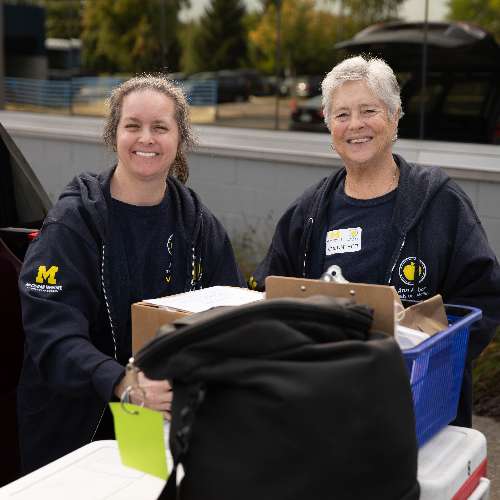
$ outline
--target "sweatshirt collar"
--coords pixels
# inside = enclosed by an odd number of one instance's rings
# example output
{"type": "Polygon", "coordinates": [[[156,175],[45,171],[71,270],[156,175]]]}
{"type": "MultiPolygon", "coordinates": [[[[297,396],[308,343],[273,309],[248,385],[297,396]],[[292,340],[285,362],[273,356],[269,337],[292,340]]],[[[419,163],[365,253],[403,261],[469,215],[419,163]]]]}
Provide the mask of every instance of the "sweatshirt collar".
{"type": "MultiPolygon", "coordinates": [[[[111,202],[110,185],[112,176],[117,165],[99,174],[89,173],[83,173],[75,177],[61,194],[60,198],[76,196],[80,198],[86,214],[89,218],[102,241],[106,241],[108,222],[108,212],[111,202]]],[[[169,176],[166,182],[172,199],[171,208],[176,211],[174,218],[179,231],[190,247],[194,247],[200,237],[202,228],[202,204],[198,196],[193,191],[182,184],[176,179],[169,176]]]]}
{"type": "MultiPolygon", "coordinates": [[[[406,162],[400,155],[394,154],[394,159],[400,170],[400,176],[396,198],[395,209],[392,221],[393,225],[401,235],[408,233],[419,221],[429,204],[440,189],[450,180],[443,170],[433,166],[421,166],[406,162]]],[[[330,176],[321,186],[316,193],[309,215],[315,222],[323,219],[328,209],[329,198],[346,175],[346,169],[342,168],[330,176]]]]}

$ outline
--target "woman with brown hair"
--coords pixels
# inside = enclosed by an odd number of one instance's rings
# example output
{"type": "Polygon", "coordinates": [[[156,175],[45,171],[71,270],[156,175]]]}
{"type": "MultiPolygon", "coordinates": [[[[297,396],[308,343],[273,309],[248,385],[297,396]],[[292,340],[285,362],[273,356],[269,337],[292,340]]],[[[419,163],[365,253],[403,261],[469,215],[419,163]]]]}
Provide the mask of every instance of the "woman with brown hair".
{"type": "MultiPolygon", "coordinates": [[[[116,152],[117,162],[113,168],[99,175],[85,173],[78,176],[69,184],[45,220],[39,235],[29,248],[21,271],[20,289],[26,338],[24,363],[18,393],[18,410],[23,468],[27,473],[93,440],[114,438],[108,403],[120,397],[125,387],[124,367],[131,355],[131,304],[144,299],[169,295],[214,285],[244,286],[226,231],[193,191],[184,185],[189,175],[185,153],[194,143],[186,99],[181,90],[165,77],[145,75],[127,80],[112,92],[104,130],[104,142],[116,152]]],[[[132,392],[131,401],[163,412],[168,419],[172,394],[168,381],[153,381],[140,374],[141,391],[132,392]]]]}

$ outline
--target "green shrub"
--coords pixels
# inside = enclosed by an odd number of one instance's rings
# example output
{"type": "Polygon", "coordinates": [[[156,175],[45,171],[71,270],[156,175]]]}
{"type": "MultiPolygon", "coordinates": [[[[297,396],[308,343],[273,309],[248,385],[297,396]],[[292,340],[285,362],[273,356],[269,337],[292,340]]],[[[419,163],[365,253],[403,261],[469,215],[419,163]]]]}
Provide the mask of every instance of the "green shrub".
{"type": "Polygon", "coordinates": [[[236,259],[244,276],[247,281],[255,270],[257,266],[264,257],[269,246],[274,229],[273,215],[271,211],[264,219],[258,219],[256,223],[251,223],[244,218],[241,229],[231,231],[231,240],[236,259]]]}
{"type": "Polygon", "coordinates": [[[474,412],[479,415],[489,416],[500,419],[500,328],[498,328],[492,341],[474,363],[473,368],[474,394],[474,412]]]}

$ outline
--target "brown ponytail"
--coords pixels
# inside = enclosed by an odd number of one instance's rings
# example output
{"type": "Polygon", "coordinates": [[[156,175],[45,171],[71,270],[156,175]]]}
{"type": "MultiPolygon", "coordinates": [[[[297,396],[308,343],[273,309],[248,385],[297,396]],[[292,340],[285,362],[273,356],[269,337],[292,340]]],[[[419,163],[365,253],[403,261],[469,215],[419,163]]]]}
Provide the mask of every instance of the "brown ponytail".
{"type": "Polygon", "coordinates": [[[184,184],[187,182],[189,175],[189,169],[185,153],[179,148],[177,152],[176,157],[173,164],[171,168],[171,175],[177,178],[180,182],[184,184]]]}

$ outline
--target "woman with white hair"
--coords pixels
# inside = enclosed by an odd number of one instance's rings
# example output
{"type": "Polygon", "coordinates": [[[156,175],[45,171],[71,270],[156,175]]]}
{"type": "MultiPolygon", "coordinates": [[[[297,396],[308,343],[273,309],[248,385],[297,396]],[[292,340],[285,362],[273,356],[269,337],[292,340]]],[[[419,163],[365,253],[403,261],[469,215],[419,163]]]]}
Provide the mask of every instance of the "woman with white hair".
{"type": "Polygon", "coordinates": [[[456,425],[471,426],[472,402],[470,361],[479,355],[491,339],[500,320],[500,267],[470,200],[460,187],[438,167],[424,167],[409,163],[391,150],[397,138],[398,122],[403,114],[398,83],[392,70],[383,60],[358,56],[343,60],[328,73],[322,84],[324,118],[331,134],[333,148],[342,159],[344,167],[305,191],[287,210],[279,221],[268,253],[249,282],[252,288],[263,289],[265,276],[272,275],[318,278],[333,264],[339,265],[347,281],[393,285],[403,299],[423,300],[439,293],[445,302],[480,307],[483,311],[483,320],[471,332],[468,361],[465,372],[456,425]]]}

